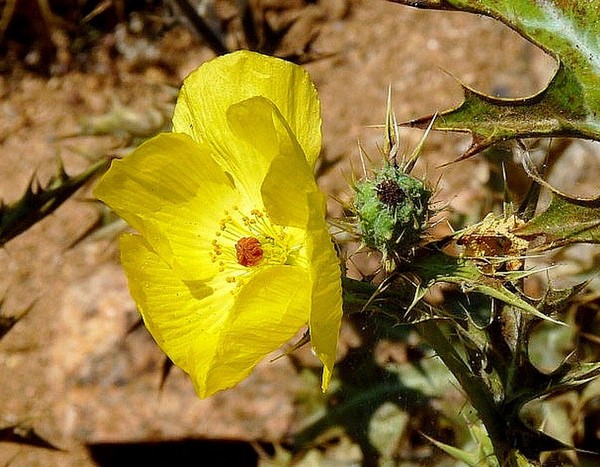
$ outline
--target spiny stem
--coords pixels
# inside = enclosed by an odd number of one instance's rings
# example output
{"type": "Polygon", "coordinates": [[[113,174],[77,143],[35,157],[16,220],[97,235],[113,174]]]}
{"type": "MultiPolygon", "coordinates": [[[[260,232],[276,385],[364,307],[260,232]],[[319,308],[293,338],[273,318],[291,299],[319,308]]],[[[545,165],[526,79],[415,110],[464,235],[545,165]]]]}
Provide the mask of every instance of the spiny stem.
{"type": "Polygon", "coordinates": [[[465,392],[487,430],[493,445],[495,453],[501,465],[509,467],[517,466],[517,458],[506,437],[507,427],[503,416],[494,400],[493,395],[482,379],[475,375],[458,353],[455,348],[442,331],[438,323],[434,320],[427,320],[417,324],[417,328],[420,333],[427,341],[458,381],[460,385],[465,392]]]}

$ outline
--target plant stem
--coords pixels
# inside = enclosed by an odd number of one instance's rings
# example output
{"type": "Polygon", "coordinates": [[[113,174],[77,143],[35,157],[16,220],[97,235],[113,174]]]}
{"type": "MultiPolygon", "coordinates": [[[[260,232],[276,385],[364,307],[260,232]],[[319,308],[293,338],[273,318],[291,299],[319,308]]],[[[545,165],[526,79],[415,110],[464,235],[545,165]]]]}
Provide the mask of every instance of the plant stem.
{"type": "Polygon", "coordinates": [[[482,379],[476,375],[464,361],[455,348],[440,328],[439,324],[434,320],[427,320],[417,324],[417,328],[421,334],[427,341],[455,377],[466,394],[486,429],[490,438],[500,465],[510,467],[517,466],[517,459],[507,437],[507,425],[502,414],[494,400],[493,395],[482,379]]]}

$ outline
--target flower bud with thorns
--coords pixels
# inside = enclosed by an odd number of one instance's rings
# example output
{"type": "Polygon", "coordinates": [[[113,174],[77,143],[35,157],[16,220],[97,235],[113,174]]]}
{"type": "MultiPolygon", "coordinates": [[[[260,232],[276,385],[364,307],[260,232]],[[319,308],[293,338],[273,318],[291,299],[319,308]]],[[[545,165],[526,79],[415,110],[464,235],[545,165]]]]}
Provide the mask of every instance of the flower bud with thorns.
{"type": "Polygon", "coordinates": [[[429,205],[432,192],[423,181],[410,175],[429,131],[427,131],[411,155],[407,159],[397,160],[398,148],[398,126],[391,107],[391,96],[389,96],[385,132],[385,138],[383,150],[384,164],[382,168],[373,170],[372,176],[368,176],[365,168],[365,178],[355,184],[354,210],[356,215],[358,230],[365,245],[383,253],[385,259],[392,257],[397,259],[405,257],[419,242],[423,232],[427,226],[430,213],[429,205]]]}
{"type": "Polygon", "coordinates": [[[393,253],[400,257],[405,254],[418,243],[421,235],[426,226],[428,218],[428,206],[431,193],[422,181],[405,173],[401,169],[387,163],[382,169],[376,171],[373,178],[360,181],[356,185],[355,208],[362,240],[366,246],[380,251],[387,257],[393,253]]]}

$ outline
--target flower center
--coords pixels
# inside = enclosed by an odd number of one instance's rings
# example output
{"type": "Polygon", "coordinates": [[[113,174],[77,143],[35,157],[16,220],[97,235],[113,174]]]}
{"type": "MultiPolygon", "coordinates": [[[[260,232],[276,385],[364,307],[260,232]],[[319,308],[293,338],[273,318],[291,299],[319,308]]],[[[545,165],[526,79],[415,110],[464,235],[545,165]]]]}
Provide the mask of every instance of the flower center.
{"type": "Polygon", "coordinates": [[[378,199],[383,203],[390,208],[395,208],[406,199],[406,194],[401,188],[396,181],[387,179],[379,183],[376,188],[378,199]]]}
{"type": "Polygon", "coordinates": [[[297,230],[291,227],[283,227],[272,223],[264,210],[253,209],[247,214],[235,206],[224,212],[212,241],[211,261],[217,265],[218,273],[217,280],[223,279],[228,283],[237,285],[235,290],[244,283],[261,267],[269,265],[291,265],[303,262],[303,236],[299,236],[297,230]]]}
{"type": "Polygon", "coordinates": [[[235,245],[236,254],[238,263],[243,266],[248,267],[254,266],[260,263],[263,258],[264,252],[260,241],[254,237],[243,237],[239,239],[235,245]]]}

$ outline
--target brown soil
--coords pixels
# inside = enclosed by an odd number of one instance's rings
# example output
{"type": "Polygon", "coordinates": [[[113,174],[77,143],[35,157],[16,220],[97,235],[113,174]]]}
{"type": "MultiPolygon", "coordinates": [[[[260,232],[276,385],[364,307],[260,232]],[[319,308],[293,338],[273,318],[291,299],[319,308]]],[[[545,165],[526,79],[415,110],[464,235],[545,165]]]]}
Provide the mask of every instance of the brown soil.
{"type": "MultiPolygon", "coordinates": [[[[0,343],[0,419],[3,424],[29,423],[45,438],[66,451],[54,452],[5,443],[0,445],[0,465],[93,465],[84,444],[198,437],[277,441],[298,423],[293,397],[305,384],[285,358],[263,364],[240,386],[203,401],[197,399],[186,376],[174,369],[162,391],[158,391],[162,356],[143,328],[126,333],[138,317],[118,262],[115,241],[108,233],[70,246],[99,218],[100,206],[89,202],[89,188],[0,250],[0,294],[5,295],[4,311],[10,315],[31,306],[31,310],[0,343]]],[[[468,14],[422,11],[377,0],[336,2],[341,10],[315,17],[320,32],[311,48],[328,56],[306,65],[318,88],[323,106],[324,158],[339,162],[320,179],[327,193],[346,200],[347,181],[353,167],[360,167],[357,142],[377,161],[382,132],[369,127],[384,121],[387,89],[391,85],[397,119],[406,120],[445,109],[461,102],[460,81],[485,92],[515,96],[528,95],[543,87],[553,72],[554,62],[503,25],[489,19],[468,14]]],[[[120,31],[110,33],[98,42],[85,72],[65,70],[49,78],[30,72],[15,62],[0,79],[0,199],[11,203],[23,193],[33,173],[43,182],[54,172],[59,156],[70,173],[78,173],[92,160],[121,150],[129,142],[119,135],[61,138],[81,132],[84,120],[122,108],[137,112],[134,123],[148,135],[167,124],[173,95],[182,78],[213,54],[192,33],[179,26],[161,38],[141,46],[120,31]],[[120,52],[110,56],[116,41],[120,52]]],[[[438,197],[459,211],[471,214],[490,172],[484,161],[476,159],[445,169],[438,197]]],[[[436,167],[457,157],[469,142],[464,136],[433,134],[427,142],[419,170],[435,182],[442,172],[436,167]]],[[[410,151],[422,134],[416,130],[402,130],[403,144],[410,151]]],[[[331,203],[332,214],[340,214],[339,205],[331,203]]]]}

